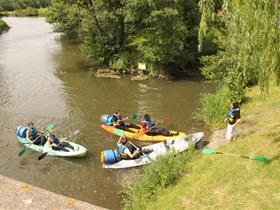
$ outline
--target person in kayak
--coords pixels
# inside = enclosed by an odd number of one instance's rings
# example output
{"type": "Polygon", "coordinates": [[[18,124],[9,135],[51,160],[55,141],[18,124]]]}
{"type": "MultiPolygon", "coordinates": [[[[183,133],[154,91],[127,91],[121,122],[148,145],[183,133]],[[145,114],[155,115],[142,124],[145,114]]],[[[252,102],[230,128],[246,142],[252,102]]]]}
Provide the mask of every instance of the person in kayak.
{"type": "Polygon", "coordinates": [[[139,157],[140,155],[140,148],[136,148],[134,147],[130,144],[125,136],[121,136],[118,141],[117,143],[118,149],[119,147],[119,152],[121,159],[135,159],[139,157]]]}
{"type": "Polygon", "coordinates": [[[140,128],[136,125],[128,123],[126,123],[123,121],[129,119],[129,117],[127,117],[123,119],[122,118],[121,113],[118,111],[114,113],[112,118],[113,126],[119,129],[124,130],[130,132],[134,133],[133,132],[133,131],[128,128],[134,128],[138,129],[140,128]]]}
{"type": "Polygon", "coordinates": [[[241,119],[239,106],[237,101],[236,100],[232,100],[231,104],[231,108],[229,110],[226,119],[224,120],[228,122],[228,123],[226,135],[226,139],[229,141],[232,141],[233,137],[233,134],[237,124],[239,123],[241,119]]]}
{"type": "Polygon", "coordinates": [[[144,114],[144,118],[140,123],[141,131],[139,132],[143,132],[148,135],[151,136],[161,135],[166,136],[175,136],[179,134],[178,132],[174,133],[174,134],[169,131],[168,129],[164,128],[160,128],[154,127],[157,125],[151,121],[149,114],[144,114]]]}
{"type": "Polygon", "coordinates": [[[34,123],[32,122],[28,122],[27,125],[28,126],[26,130],[26,139],[27,139],[31,142],[33,142],[33,144],[38,145],[43,145],[45,144],[47,140],[45,136],[43,135],[44,133],[44,131],[39,131],[34,127],[34,123]]]}
{"type": "Polygon", "coordinates": [[[69,151],[66,147],[71,149],[74,150],[75,150],[73,146],[67,142],[62,142],[55,136],[54,132],[54,128],[50,128],[49,130],[48,128],[47,140],[49,145],[49,147],[50,145],[53,150],[61,150],[66,152],[70,152],[69,151]]]}

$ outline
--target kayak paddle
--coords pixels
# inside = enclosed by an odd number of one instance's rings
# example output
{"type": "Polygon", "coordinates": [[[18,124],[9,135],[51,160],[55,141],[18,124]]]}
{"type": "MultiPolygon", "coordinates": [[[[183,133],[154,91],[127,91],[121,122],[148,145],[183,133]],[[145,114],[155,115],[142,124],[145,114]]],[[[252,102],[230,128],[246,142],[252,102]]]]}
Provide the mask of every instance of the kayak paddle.
{"type": "MultiPolygon", "coordinates": [[[[25,146],[21,148],[18,154],[18,156],[20,156],[24,154],[27,147],[27,146],[26,146],[25,146]]],[[[40,134],[37,138],[29,143],[25,143],[28,144],[28,145],[29,146],[33,144],[36,140],[40,138],[43,134],[40,134]]]]}
{"type": "Polygon", "coordinates": [[[256,156],[252,157],[246,156],[235,154],[220,152],[209,149],[203,149],[202,152],[202,154],[210,155],[211,154],[224,154],[226,155],[239,157],[253,160],[259,161],[265,164],[269,163],[269,161],[266,157],[260,156],[256,156]]]}
{"type": "MultiPolygon", "coordinates": [[[[139,117],[139,115],[137,114],[133,114],[129,117],[127,117],[125,118],[120,120],[120,121],[124,121],[130,119],[138,119],[139,117]]],[[[118,123],[116,122],[111,122],[107,124],[109,125],[113,125],[114,123],[118,123]]]]}

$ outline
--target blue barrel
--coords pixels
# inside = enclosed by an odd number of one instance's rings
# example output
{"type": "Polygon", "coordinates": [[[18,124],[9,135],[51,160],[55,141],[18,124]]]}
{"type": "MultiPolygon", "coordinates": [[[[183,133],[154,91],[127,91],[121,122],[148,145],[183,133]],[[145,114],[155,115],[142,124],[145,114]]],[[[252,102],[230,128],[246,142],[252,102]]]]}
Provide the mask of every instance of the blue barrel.
{"type": "Polygon", "coordinates": [[[18,126],[16,130],[16,135],[23,138],[26,138],[26,132],[27,128],[28,127],[24,126],[20,125],[22,126],[18,126]]]}
{"type": "Polygon", "coordinates": [[[112,164],[118,162],[119,158],[118,159],[118,154],[117,150],[103,150],[105,151],[101,152],[101,162],[107,164],[112,164]]]}
{"type": "Polygon", "coordinates": [[[101,120],[102,123],[108,125],[112,125],[110,123],[112,122],[113,116],[107,114],[103,114],[105,115],[102,115],[100,120],[101,120]]]}

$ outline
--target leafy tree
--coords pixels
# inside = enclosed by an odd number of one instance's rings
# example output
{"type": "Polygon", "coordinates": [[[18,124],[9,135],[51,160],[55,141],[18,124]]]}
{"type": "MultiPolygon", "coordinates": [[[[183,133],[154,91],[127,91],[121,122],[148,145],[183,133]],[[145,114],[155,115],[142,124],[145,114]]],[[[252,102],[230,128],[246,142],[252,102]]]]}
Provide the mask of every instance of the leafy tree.
{"type": "Polygon", "coordinates": [[[210,34],[217,44],[219,49],[217,54],[203,57],[202,61],[204,65],[202,69],[203,73],[206,77],[220,86],[226,86],[230,89],[232,97],[242,99],[243,89],[249,85],[255,84],[259,84],[263,94],[267,94],[270,80],[275,79],[279,85],[280,73],[280,52],[279,48],[280,44],[280,21],[280,6],[278,0],[264,0],[266,1],[250,0],[243,1],[237,0],[225,0],[221,1],[209,0],[200,0],[201,19],[199,33],[199,49],[203,51],[203,38],[210,34]]]}
{"type": "Polygon", "coordinates": [[[147,63],[151,74],[160,71],[158,70],[170,71],[179,66],[183,68],[189,63],[195,61],[196,45],[196,31],[195,27],[198,23],[197,8],[196,0],[189,1],[183,0],[157,0],[153,1],[149,0],[138,1],[134,0],[118,0],[114,1],[108,0],[54,0],[50,12],[49,20],[55,23],[57,30],[64,32],[70,32],[74,30],[78,32],[82,40],[82,48],[88,56],[92,57],[100,64],[121,67],[136,67],[138,61],[147,63]]]}

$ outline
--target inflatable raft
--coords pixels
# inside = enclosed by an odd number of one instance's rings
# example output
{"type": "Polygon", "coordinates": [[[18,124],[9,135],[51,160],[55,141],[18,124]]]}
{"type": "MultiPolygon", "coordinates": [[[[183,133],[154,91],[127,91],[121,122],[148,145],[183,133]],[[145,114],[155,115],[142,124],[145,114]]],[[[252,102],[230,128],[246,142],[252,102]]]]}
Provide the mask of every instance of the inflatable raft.
{"type": "Polygon", "coordinates": [[[65,139],[60,139],[61,142],[67,142],[73,146],[74,148],[74,150],[71,149],[67,147],[68,152],[60,150],[53,150],[46,142],[44,146],[40,145],[31,144],[29,140],[25,138],[24,130],[27,128],[24,126],[19,126],[17,129],[16,133],[17,137],[17,140],[26,147],[32,150],[36,151],[40,153],[44,153],[46,152],[49,154],[48,155],[64,157],[81,157],[86,155],[87,149],[84,147],[76,143],[69,141],[63,140],[65,139]]]}
{"type": "MultiPolygon", "coordinates": [[[[185,134],[187,133],[179,132],[178,133],[178,135],[170,136],[156,135],[158,136],[151,136],[144,134],[140,135],[138,132],[140,131],[140,129],[130,128],[131,132],[119,129],[113,126],[102,124],[101,127],[102,128],[107,131],[118,136],[125,135],[127,138],[134,139],[142,141],[155,142],[160,142],[174,139],[181,138],[187,135],[185,134]]],[[[172,133],[177,133],[176,131],[169,131],[172,133]]]]}
{"type": "MultiPolygon", "coordinates": [[[[104,168],[120,169],[125,168],[135,167],[143,165],[150,163],[158,158],[163,155],[167,154],[167,153],[172,151],[181,152],[188,149],[191,145],[195,145],[197,143],[204,137],[204,133],[202,132],[198,132],[179,138],[175,138],[167,140],[167,141],[154,144],[148,146],[142,147],[142,151],[151,151],[151,152],[147,154],[143,154],[143,155],[136,159],[122,160],[116,161],[120,158],[117,158],[117,154],[116,150],[106,150],[108,151],[113,151],[110,153],[114,156],[113,157],[106,158],[102,157],[100,158],[104,160],[103,167],[104,168]],[[114,160],[115,157],[115,162],[114,160]]],[[[101,153],[101,155],[105,154],[106,151],[105,151],[101,153]]]]}

